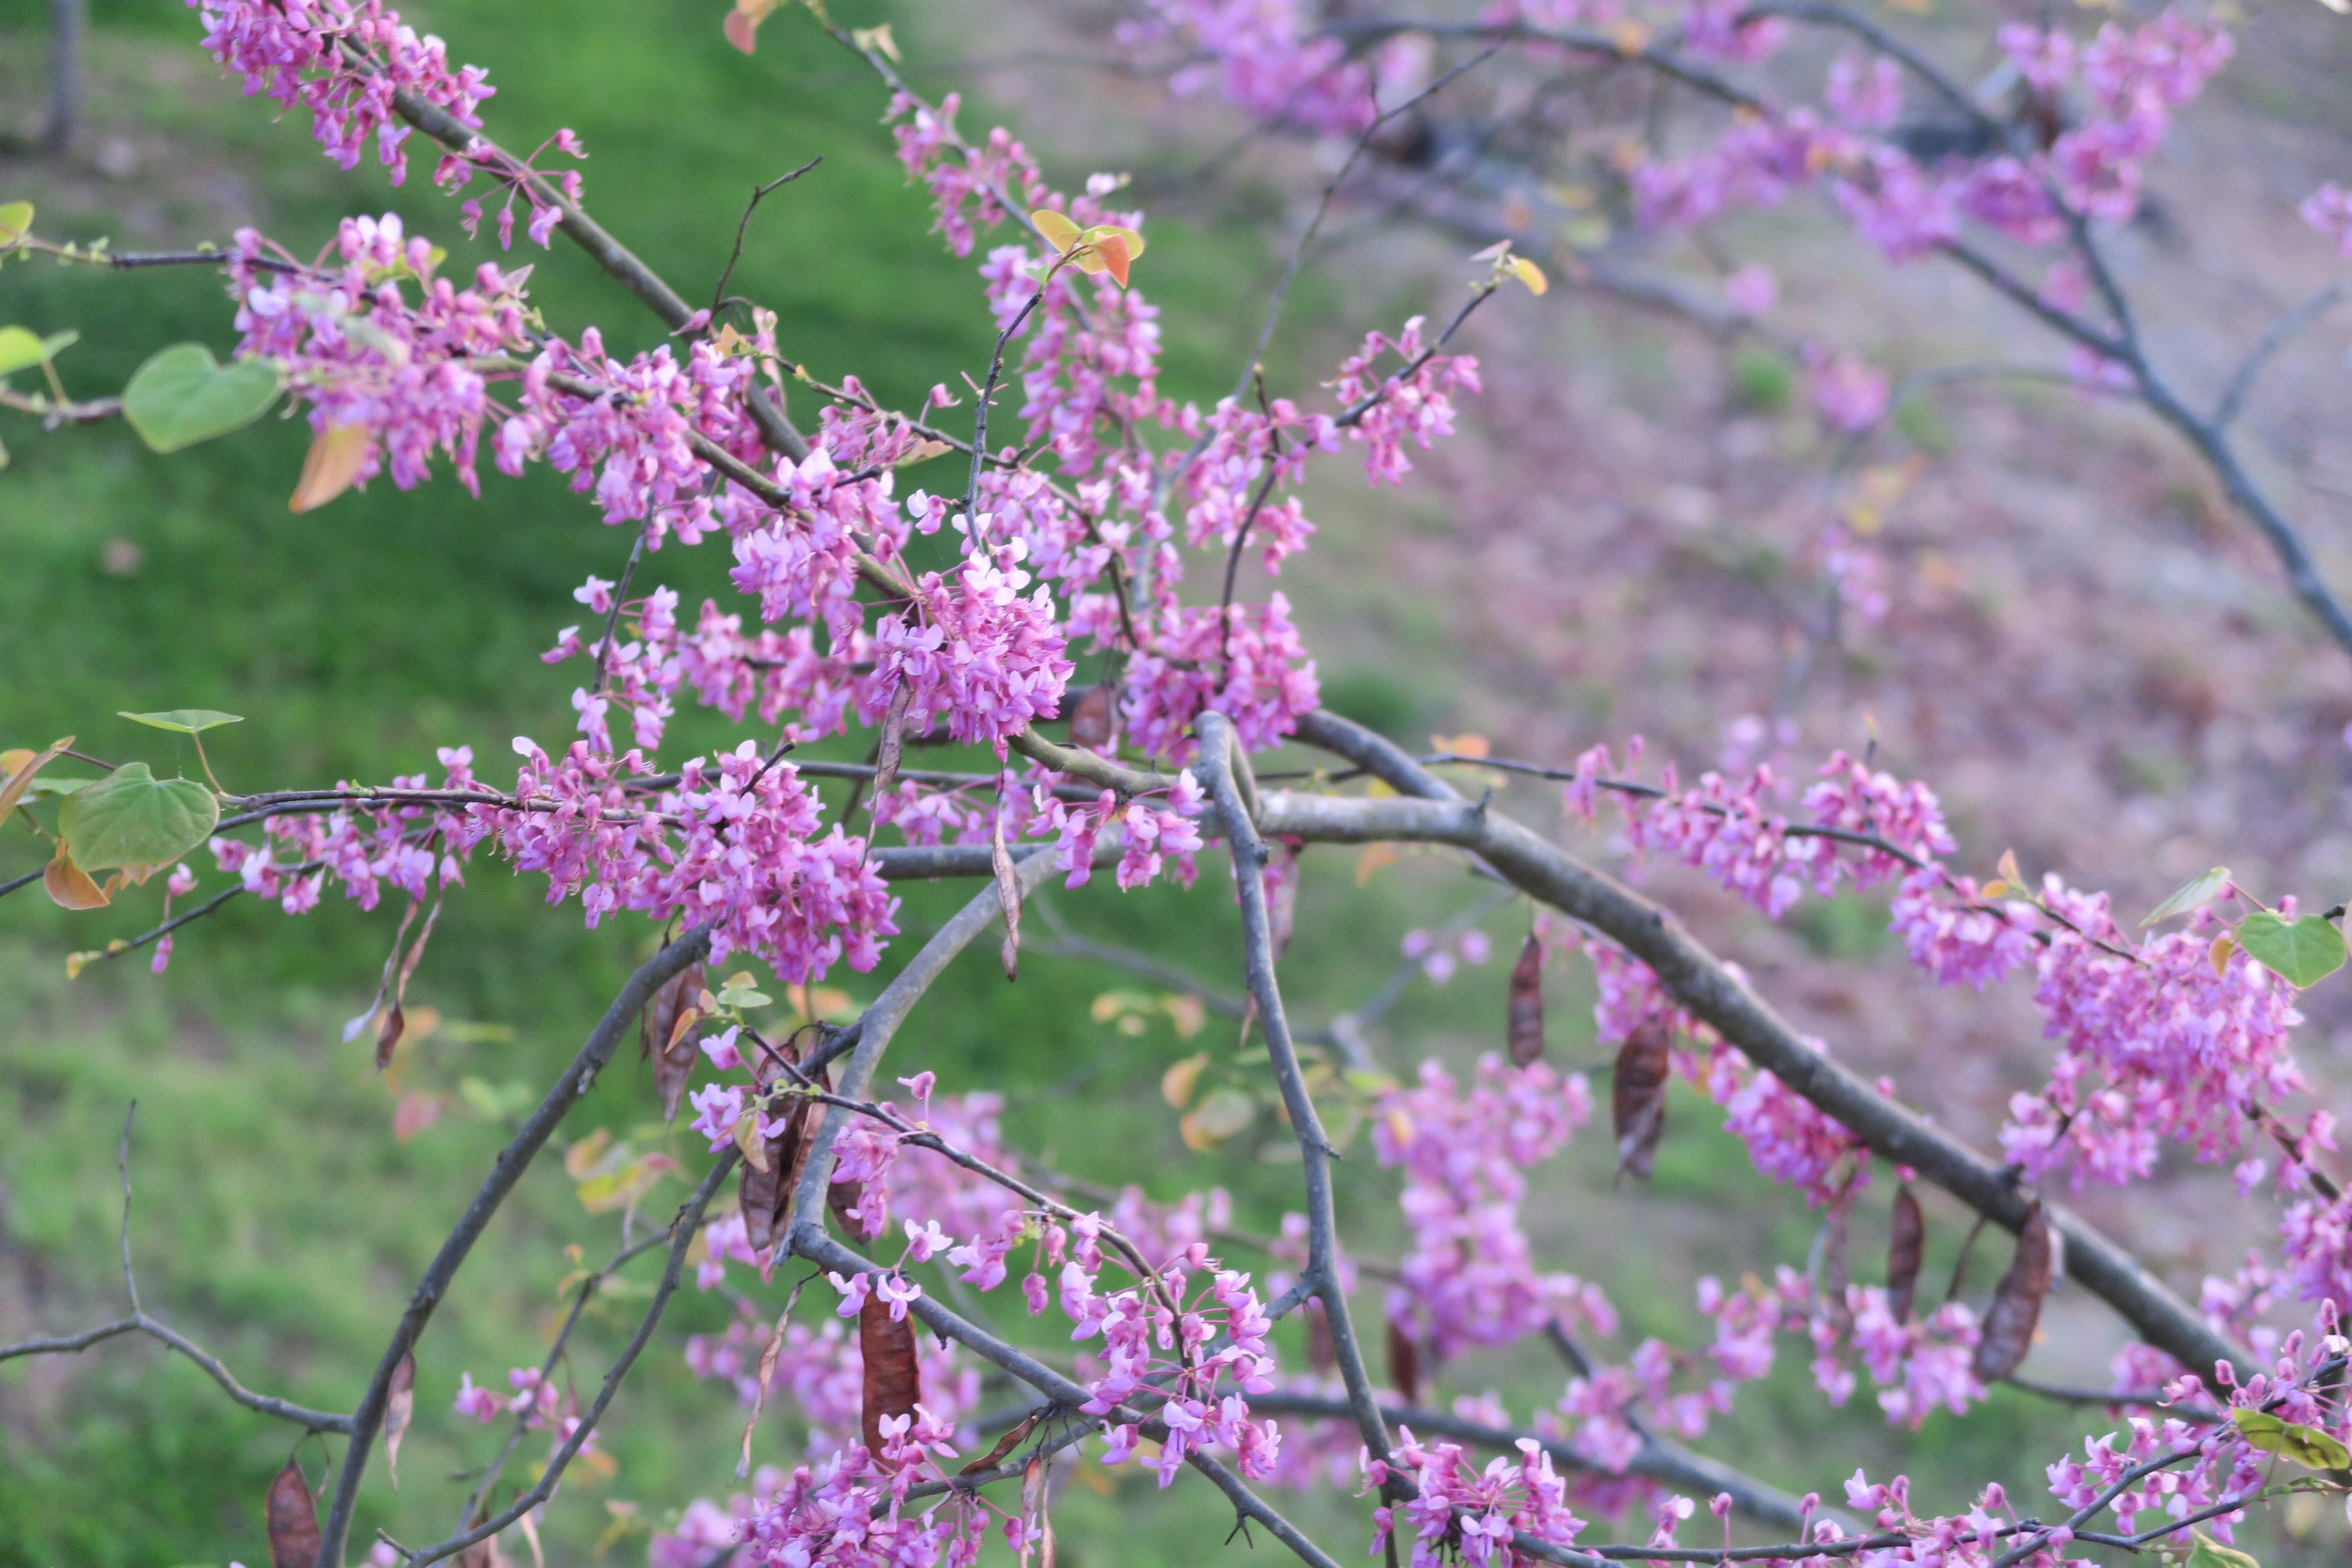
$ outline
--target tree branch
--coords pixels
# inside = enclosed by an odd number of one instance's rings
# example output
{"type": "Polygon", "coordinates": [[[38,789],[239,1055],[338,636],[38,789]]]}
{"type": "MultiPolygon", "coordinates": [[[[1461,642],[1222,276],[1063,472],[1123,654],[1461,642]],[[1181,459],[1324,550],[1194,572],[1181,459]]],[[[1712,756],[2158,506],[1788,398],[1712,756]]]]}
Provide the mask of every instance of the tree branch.
{"type": "MultiPolygon", "coordinates": [[[[1450,844],[1473,852],[1514,886],[1610,937],[1649,967],[1675,999],[1738,1049],[1895,1163],[1910,1166],[1987,1217],[2015,1233],[2026,1220],[2031,1196],[2010,1170],[1983,1157],[1819,1051],[1656,904],[1553,846],[1516,822],[1468,802],[1390,742],[1346,720],[1320,711],[1300,721],[1300,739],[1358,763],[1408,798],[1357,801],[1273,792],[1264,803],[1258,826],[1268,833],[1328,842],[1408,840],[1450,844]]],[[[2244,1351],[2228,1341],[2116,1243],[2073,1213],[2051,1205],[2050,1217],[2064,1237],[2069,1275],[2112,1306],[2147,1341],[2192,1369],[2229,1361],[2244,1378],[2260,1370],[2244,1351]]]]}
{"type": "Polygon", "coordinates": [[[1337,1261],[1336,1221],[1329,1170],[1332,1150],[1299,1066],[1278,985],[1263,872],[1268,853],[1244,803],[1240,771],[1245,767],[1234,727],[1226,717],[1212,710],[1195,722],[1201,748],[1200,767],[1225,829],[1242,908],[1245,966],[1250,992],[1302,1158],[1309,1247],[1307,1269],[1321,1300],[1355,1424],[1371,1455],[1384,1459],[1391,1451],[1390,1436],[1361,1354],[1337,1261]]]}
{"type": "Polygon", "coordinates": [[[623,1040],[633,1033],[638,1016],[656,990],[704,955],[709,944],[709,928],[698,926],[670,943],[631,975],[570,1064],[495,1161],[491,1172],[420,1279],[352,1420],[351,1435],[321,1540],[316,1568],[341,1568],[344,1546],[371,1448],[383,1418],[394,1371],[411,1351],[484,1229],[566,1113],[587,1091],[623,1040]]]}

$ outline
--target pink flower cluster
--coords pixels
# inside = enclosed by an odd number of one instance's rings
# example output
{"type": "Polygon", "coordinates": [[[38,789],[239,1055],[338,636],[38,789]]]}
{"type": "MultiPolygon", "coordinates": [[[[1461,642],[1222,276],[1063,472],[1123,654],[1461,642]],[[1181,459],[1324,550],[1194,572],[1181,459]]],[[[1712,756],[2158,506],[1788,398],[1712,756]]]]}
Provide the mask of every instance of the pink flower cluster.
{"type": "Polygon", "coordinates": [[[313,134],[328,155],[347,171],[357,166],[371,138],[396,185],[404,179],[409,127],[394,115],[394,98],[404,93],[441,110],[469,129],[480,128],[478,107],[494,92],[479,68],[451,68],[441,39],[418,34],[377,0],[187,0],[207,28],[203,46],[229,71],[242,76],[247,95],[265,94],[285,109],[301,107],[311,112],[313,134]]]}
{"type": "Polygon", "coordinates": [[[252,228],[239,230],[231,283],[238,298],[239,357],[278,361],[295,395],[310,405],[314,430],[353,427],[366,433],[369,443],[354,480],[362,486],[389,462],[394,482],[404,489],[423,481],[436,450],[450,458],[467,488],[478,494],[473,459],[483,423],[491,412],[486,375],[471,363],[478,356],[499,356],[525,341],[529,320],[521,291],[525,276],[483,263],[470,289],[436,276],[434,247],[422,237],[407,237],[396,214],[379,218],[347,218],[340,225],[331,270],[326,258],[291,277],[254,268],[265,244],[252,228]],[[404,283],[414,284],[420,297],[412,304],[403,293],[404,283]]]}
{"type": "Polygon", "coordinates": [[[1374,1150],[1381,1164],[1402,1168],[1405,1178],[1400,1203],[1411,1243],[1387,1304],[1391,1321],[1442,1361],[1473,1346],[1507,1344],[1552,1322],[1613,1331],[1616,1314],[1597,1288],[1565,1274],[1538,1274],[1517,1214],[1528,1191],[1525,1172],[1557,1153],[1592,1110],[1589,1088],[1580,1074],[1564,1077],[1541,1060],[1518,1068],[1490,1054],[1483,1058],[1466,1092],[1435,1062],[1424,1062],[1415,1084],[1389,1090],[1376,1101],[1371,1127],[1374,1150]]]}
{"type": "Polygon", "coordinates": [[[1400,483],[1412,466],[1404,449],[1409,441],[1428,450],[1437,438],[1454,433],[1454,395],[1481,390],[1474,356],[1441,353],[1424,339],[1424,319],[1417,316],[1408,320],[1394,339],[1377,331],[1368,333],[1358,353],[1343,361],[1332,387],[1354,418],[1345,426],[1350,437],[1366,447],[1366,471],[1370,483],[1400,483]],[[1374,366],[1388,353],[1404,362],[1398,370],[1382,374],[1374,366]]]}
{"type": "Polygon", "coordinates": [[[1496,1457],[1481,1470],[1456,1443],[1422,1444],[1408,1428],[1399,1428],[1391,1455],[1385,1459],[1366,1456],[1362,1463],[1365,1488],[1379,1488],[1394,1473],[1411,1480],[1417,1495],[1402,1504],[1384,1504],[1374,1510],[1374,1552],[1395,1534],[1407,1545],[1412,1568],[1444,1568],[1458,1561],[1485,1568],[1529,1568],[1539,1560],[1513,1547],[1518,1534],[1558,1547],[1571,1547],[1585,1523],[1569,1509],[1566,1482],[1554,1470],[1549,1455],[1532,1438],[1519,1441],[1517,1458],[1496,1457]]]}
{"type": "Polygon", "coordinates": [[[1337,39],[1309,37],[1310,16],[1297,0],[1147,0],[1148,18],[1122,26],[1121,37],[1133,47],[1178,42],[1197,54],[1172,75],[1171,87],[1180,96],[1191,96],[1213,85],[1224,98],[1255,117],[1284,121],[1320,133],[1360,133],[1377,113],[1370,75],[1362,64],[1348,60],[1344,47],[1337,39]]]}

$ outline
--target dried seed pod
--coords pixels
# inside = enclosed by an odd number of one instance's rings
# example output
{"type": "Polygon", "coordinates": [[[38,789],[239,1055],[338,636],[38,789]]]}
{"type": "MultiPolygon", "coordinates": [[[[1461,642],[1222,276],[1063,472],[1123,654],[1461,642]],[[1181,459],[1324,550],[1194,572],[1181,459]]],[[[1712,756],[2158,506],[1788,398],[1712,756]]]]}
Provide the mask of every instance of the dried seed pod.
{"type": "Polygon", "coordinates": [[[1118,688],[1106,682],[1090,688],[1077,700],[1072,711],[1069,728],[1069,742],[1072,746],[1106,753],[1115,743],[1118,688]]]}
{"type": "Polygon", "coordinates": [[[911,681],[902,677],[891,696],[877,743],[876,768],[872,783],[872,795],[877,803],[895,786],[903,754],[905,724],[913,694],[911,681]]]}
{"type": "Polygon", "coordinates": [[[2020,1232],[2011,1267],[2000,1283],[1985,1317],[1971,1368],[1975,1375],[1987,1384],[2008,1377],[2022,1363],[2032,1345],[2042,1309],[2052,1281],[2054,1249],[2053,1232],[2044,1208],[2037,1200],[2020,1232]]]}
{"type": "Polygon", "coordinates": [[[868,1295],[859,1313],[859,1342],[863,1364],[862,1427],[865,1445],[878,1461],[883,1445],[880,1423],[884,1417],[910,1415],[919,1399],[919,1376],[911,1314],[893,1319],[887,1302],[877,1293],[868,1295]]]}
{"type": "Polygon", "coordinates": [[[993,1468],[1000,1463],[1034,1430],[1042,1418],[1041,1415],[1032,1414],[1006,1431],[986,1453],[960,1469],[959,1476],[970,1476],[993,1468]]]}
{"type": "Polygon", "coordinates": [[[395,1368],[387,1388],[387,1399],[383,1424],[383,1430],[389,1479],[397,1490],[397,1455],[402,1439],[413,1418],[415,1397],[415,1360],[413,1352],[404,1356],[395,1368]]]}
{"type": "Polygon", "coordinates": [[[1635,1027],[1620,1048],[1612,1078],[1612,1121],[1618,1146],[1618,1173],[1645,1180],[1654,1171],[1655,1152],[1663,1134],[1666,1087],[1670,1065],[1670,1036],[1665,1026],[1651,1019],[1635,1027]]]}
{"type": "Polygon", "coordinates": [[[1021,896],[1013,863],[1004,841],[1003,818],[1000,814],[994,821],[992,838],[992,870],[1006,930],[1000,949],[1000,957],[1008,980],[1017,980],[1021,905],[1021,896]]]}
{"type": "Polygon", "coordinates": [[[1391,1319],[1388,1325],[1388,1349],[1391,1382],[1403,1403],[1411,1406],[1418,1404],[1420,1392],[1419,1348],[1415,1339],[1402,1326],[1391,1319]]]}
{"type": "Polygon", "coordinates": [[[1890,1233],[1887,1272],[1887,1287],[1890,1310],[1898,1323],[1909,1321],[1915,1307],[1917,1282],[1924,1258],[1924,1214],[1909,1185],[1904,1185],[1895,1197],[1890,1233]]]}
{"type": "Polygon", "coordinates": [[[1544,1049],[1544,1000],[1542,987],[1543,946],[1538,938],[1530,932],[1510,973],[1507,1000],[1507,1049],[1513,1065],[1524,1068],[1540,1058],[1544,1049]]]}
{"type": "Polygon", "coordinates": [[[299,1462],[290,1458],[271,1482],[266,1497],[266,1519],[273,1568],[312,1568],[320,1551],[321,1538],[314,1500],[299,1462]]]}

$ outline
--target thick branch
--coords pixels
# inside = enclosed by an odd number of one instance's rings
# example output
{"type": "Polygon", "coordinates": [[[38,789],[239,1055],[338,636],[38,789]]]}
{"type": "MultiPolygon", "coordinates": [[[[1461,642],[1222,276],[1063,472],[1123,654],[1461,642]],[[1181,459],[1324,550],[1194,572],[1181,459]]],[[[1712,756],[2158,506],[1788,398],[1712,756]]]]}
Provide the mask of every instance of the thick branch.
{"type": "Polygon", "coordinates": [[[1210,711],[1197,721],[1204,775],[1228,839],[1242,908],[1245,966],[1250,992],[1302,1158],[1309,1244],[1307,1273],[1322,1303],[1354,1420],[1366,1446],[1376,1458],[1391,1454],[1391,1440],[1361,1353],[1337,1262],[1337,1228],[1329,1167],[1333,1152],[1300,1068],[1275,971],[1276,960],[1264,877],[1268,852],[1244,804],[1240,773],[1244,766],[1235,731],[1226,716],[1210,711]]]}
{"type": "Polygon", "coordinates": [[[641,966],[623,987],[576,1056],[497,1159],[487,1180],[420,1279],[352,1418],[350,1441],[338,1479],[315,1568],[340,1568],[361,1481],[383,1416],[394,1369],[410,1352],[483,1231],[566,1113],[588,1090],[621,1043],[634,1033],[639,1014],[657,989],[708,952],[710,931],[704,926],[686,933],[641,966]]]}
{"type": "MultiPolygon", "coordinates": [[[[997,919],[1003,910],[996,888],[985,888],[930,938],[856,1023],[856,1042],[836,1091],[847,1100],[866,1100],[878,1059],[914,1005],[964,947],[997,919]]],[[[836,1142],[853,1112],[838,1104],[828,1107],[791,1204],[795,1251],[802,1232],[821,1237],[836,1142]]],[[[1034,853],[1016,865],[1014,880],[1024,897],[1037,887],[1053,868],[1053,858],[1034,853]]]]}
{"type": "MultiPolygon", "coordinates": [[[[1349,800],[1275,792],[1265,797],[1257,826],[1266,833],[1328,842],[1407,840],[1451,844],[1472,852],[1515,886],[1611,938],[1648,966],[1675,1000],[1748,1057],[1895,1163],[1909,1166],[2012,1233],[2025,1222],[2032,1196],[2012,1175],[1818,1050],[1656,904],[1557,847],[1516,822],[1467,801],[1385,739],[1333,714],[1317,713],[1301,721],[1300,738],[1356,762],[1411,799],[1349,800]]],[[[2230,1361],[2244,1378],[2258,1370],[2254,1363],[2123,1248],[2079,1216],[2052,1205],[2048,1212],[2065,1238],[2068,1274],[2116,1310],[2148,1342],[2194,1370],[2230,1361]]]]}

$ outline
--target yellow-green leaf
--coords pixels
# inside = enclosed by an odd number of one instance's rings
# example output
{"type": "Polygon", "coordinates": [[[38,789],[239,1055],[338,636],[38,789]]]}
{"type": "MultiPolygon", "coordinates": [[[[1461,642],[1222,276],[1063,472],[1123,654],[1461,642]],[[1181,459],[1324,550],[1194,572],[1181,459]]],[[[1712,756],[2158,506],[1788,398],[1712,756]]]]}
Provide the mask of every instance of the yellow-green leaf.
{"type": "Polygon", "coordinates": [[[144,713],[119,711],[118,716],[152,728],[192,735],[228,724],[244,721],[242,716],[207,709],[184,709],[144,713]]]}
{"type": "Polygon", "coordinates": [[[2288,1423],[2267,1412],[2242,1408],[2231,1411],[2231,1419],[2250,1447],[2281,1456],[2309,1469],[2328,1470],[2352,1468],[2352,1451],[2330,1435],[2309,1426],[2288,1423]]]}
{"type": "Polygon", "coordinates": [[[105,779],[73,793],[60,809],[58,826],[61,837],[83,870],[123,869],[136,881],[176,860],[207,839],[219,817],[218,799],[205,786],[185,779],[155,780],[144,761],[123,763],[105,779]]]}
{"type": "Polygon", "coordinates": [[[0,377],[51,361],[57,354],[79,341],[79,331],[68,330],[43,337],[22,326],[11,325],[0,328],[0,377]]]}
{"type": "Polygon", "coordinates": [[[2194,1531],[2192,1534],[2194,1545],[2186,1568],[2260,1568],[2259,1562],[2249,1553],[2217,1542],[2201,1531],[2194,1531]]]}
{"type": "Polygon", "coordinates": [[[18,200],[0,205],[0,250],[17,245],[29,233],[35,214],[34,205],[30,201],[18,200]]]}
{"type": "Polygon", "coordinates": [[[160,351],[137,371],[122,395],[124,417],[152,450],[167,453],[232,432],[258,418],[276,401],[283,380],[280,367],[273,361],[240,358],[223,367],[205,345],[183,342],[160,351]]]}
{"type": "Polygon", "coordinates": [[[2182,886],[2156,907],[2140,923],[2142,928],[2152,926],[2174,916],[2189,912],[2210,901],[2230,885],[2232,873],[2228,867],[2216,867],[2182,886]]]}

